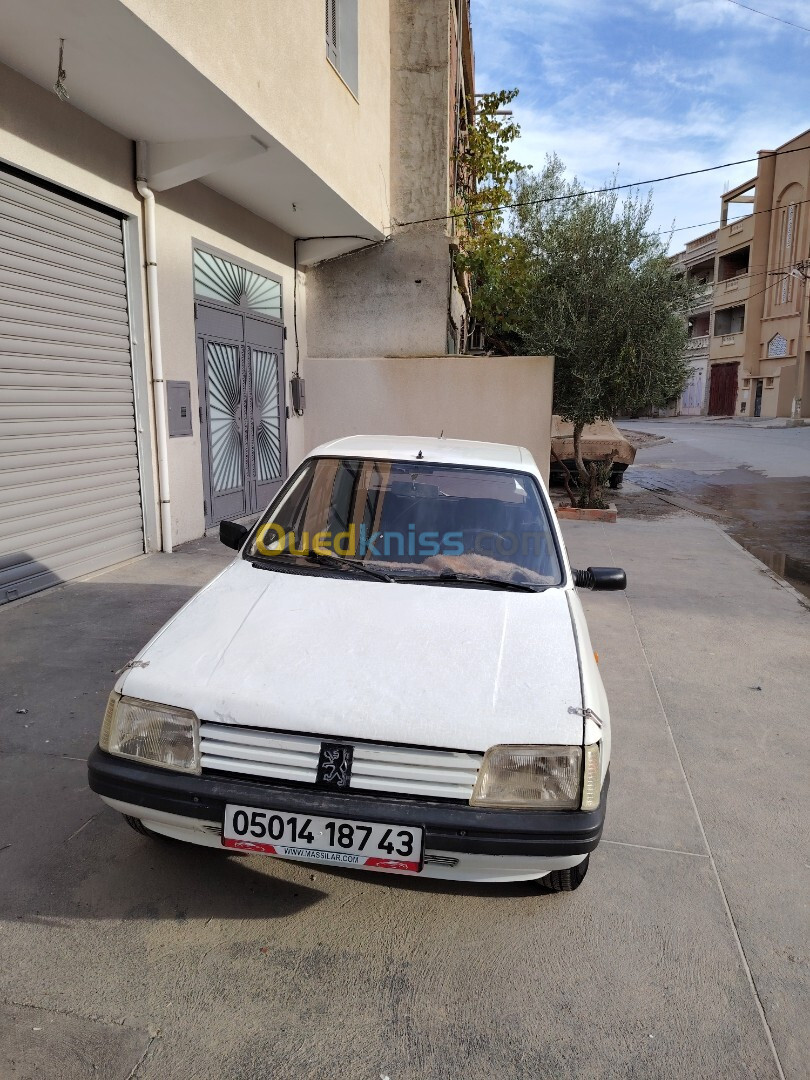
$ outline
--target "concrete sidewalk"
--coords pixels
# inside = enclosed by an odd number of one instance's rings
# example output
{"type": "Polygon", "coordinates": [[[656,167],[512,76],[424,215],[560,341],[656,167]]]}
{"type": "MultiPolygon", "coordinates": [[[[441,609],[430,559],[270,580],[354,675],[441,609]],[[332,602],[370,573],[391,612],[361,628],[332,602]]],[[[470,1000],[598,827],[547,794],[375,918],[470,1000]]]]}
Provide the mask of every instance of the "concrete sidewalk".
{"type": "MultiPolygon", "coordinates": [[[[627,521],[616,527],[570,523],[565,538],[573,563],[595,559],[628,567],[629,583],[624,606],[607,607],[599,595],[586,596],[585,605],[603,665],[613,720],[614,740],[609,841],[688,851],[706,861],[702,884],[717,893],[765,1039],[787,1076],[805,1076],[810,1068],[805,1018],[810,1014],[810,872],[807,843],[810,813],[800,793],[808,772],[807,722],[810,687],[810,614],[806,601],[708,521],[686,514],[650,521],[627,521]],[[632,670],[616,652],[634,651],[632,670]]],[[[727,1063],[718,1075],[745,1075],[727,1063]]],[[[685,886],[673,872],[673,885],[685,886]]]]}
{"type": "Polygon", "coordinates": [[[795,595],[705,519],[678,515],[606,526],[571,522],[564,527],[574,565],[624,565],[630,576],[628,594],[583,594],[611,705],[614,741],[608,824],[585,885],[575,894],[541,898],[526,886],[487,888],[388,878],[156,844],[132,832],[86,788],[84,757],[94,743],[113,674],[188,596],[227,562],[230,553],[211,541],[196,542],[172,556],[153,556],[0,609],[0,998],[0,1076],[144,1080],[338,1077],[400,1080],[583,1077],[804,1078],[810,1069],[805,1026],[810,1007],[806,788],[809,612],[795,595]]]}

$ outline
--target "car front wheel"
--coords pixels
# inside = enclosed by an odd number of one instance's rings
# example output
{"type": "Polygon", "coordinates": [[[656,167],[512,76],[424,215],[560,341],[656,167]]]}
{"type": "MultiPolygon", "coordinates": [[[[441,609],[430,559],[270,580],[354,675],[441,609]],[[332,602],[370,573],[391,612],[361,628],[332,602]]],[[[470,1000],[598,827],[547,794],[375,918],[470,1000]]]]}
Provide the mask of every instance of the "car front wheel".
{"type": "Polygon", "coordinates": [[[553,871],[536,881],[540,891],[544,893],[571,892],[578,888],[587,874],[589,863],[589,854],[582,862],[573,867],[553,871]]]}

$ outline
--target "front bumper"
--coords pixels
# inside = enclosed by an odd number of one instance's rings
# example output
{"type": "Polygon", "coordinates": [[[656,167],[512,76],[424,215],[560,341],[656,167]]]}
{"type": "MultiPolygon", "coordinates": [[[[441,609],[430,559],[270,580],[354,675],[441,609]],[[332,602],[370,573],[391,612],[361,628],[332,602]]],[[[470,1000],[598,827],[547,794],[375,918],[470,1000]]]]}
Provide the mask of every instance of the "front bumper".
{"type": "Polygon", "coordinates": [[[222,825],[226,803],[317,815],[425,827],[425,851],[528,858],[583,857],[596,847],[602,835],[610,775],[605,776],[599,809],[592,811],[533,811],[482,809],[464,804],[421,800],[405,796],[329,792],[321,789],[211,773],[198,776],[177,773],[109,755],[97,746],[88,759],[89,787],[109,802],[123,803],[167,815],[222,825]]]}

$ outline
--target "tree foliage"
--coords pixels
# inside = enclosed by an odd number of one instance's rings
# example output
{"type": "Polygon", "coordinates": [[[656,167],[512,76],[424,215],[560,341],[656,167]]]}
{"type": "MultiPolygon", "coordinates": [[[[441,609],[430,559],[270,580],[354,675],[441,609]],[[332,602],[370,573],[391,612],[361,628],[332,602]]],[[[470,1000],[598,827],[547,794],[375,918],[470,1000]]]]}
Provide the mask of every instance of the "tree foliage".
{"type": "Polygon", "coordinates": [[[523,278],[515,272],[519,245],[504,227],[504,204],[511,202],[511,184],[523,168],[511,155],[511,146],[520,134],[519,125],[499,114],[516,98],[518,90],[512,89],[482,95],[469,105],[474,121],[464,132],[455,158],[457,177],[454,211],[458,246],[454,259],[454,268],[470,321],[485,325],[490,336],[503,338],[503,351],[510,351],[507,344],[516,340],[511,318],[519,304],[519,291],[523,278]]]}
{"type": "MultiPolygon", "coordinates": [[[[601,505],[600,469],[585,467],[580,448],[583,427],[600,418],[607,419],[662,404],[682,391],[689,373],[683,359],[690,286],[684,277],[675,273],[667,256],[665,240],[649,228],[652,199],[635,191],[619,193],[614,187],[597,194],[586,194],[577,180],[566,180],[561,159],[550,155],[540,174],[522,172],[513,187],[511,201],[516,204],[509,223],[507,244],[514,253],[514,266],[492,276],[491,291],[500,291],[500,303],[509,313],[490,324],[497,339],[506,321],[519,352],[555,356],[554,412],[574,424],[575,455],[581,490],[580,505],[601,505]]],[[[487,305],[498,307],[492,298],[487,305]]]]}

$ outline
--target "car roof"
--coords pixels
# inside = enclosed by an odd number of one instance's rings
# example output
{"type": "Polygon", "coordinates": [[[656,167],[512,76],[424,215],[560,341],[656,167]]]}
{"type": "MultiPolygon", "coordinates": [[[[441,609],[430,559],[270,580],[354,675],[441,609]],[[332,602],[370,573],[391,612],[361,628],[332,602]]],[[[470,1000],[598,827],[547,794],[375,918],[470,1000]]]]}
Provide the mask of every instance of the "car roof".
{"type": "Polygon", "coordinates": [[[467,464],[482,467],[509,467],[536,471],[536,464],[530,452],[525,448],[514,445],[476,441],[418,436],[383,436],[357,435],[342,438],[322,444],[310,451],[307,457],[350,457],[389,460],[404,460],[423,459],[434,463],[451,464],[467,464]]]}

